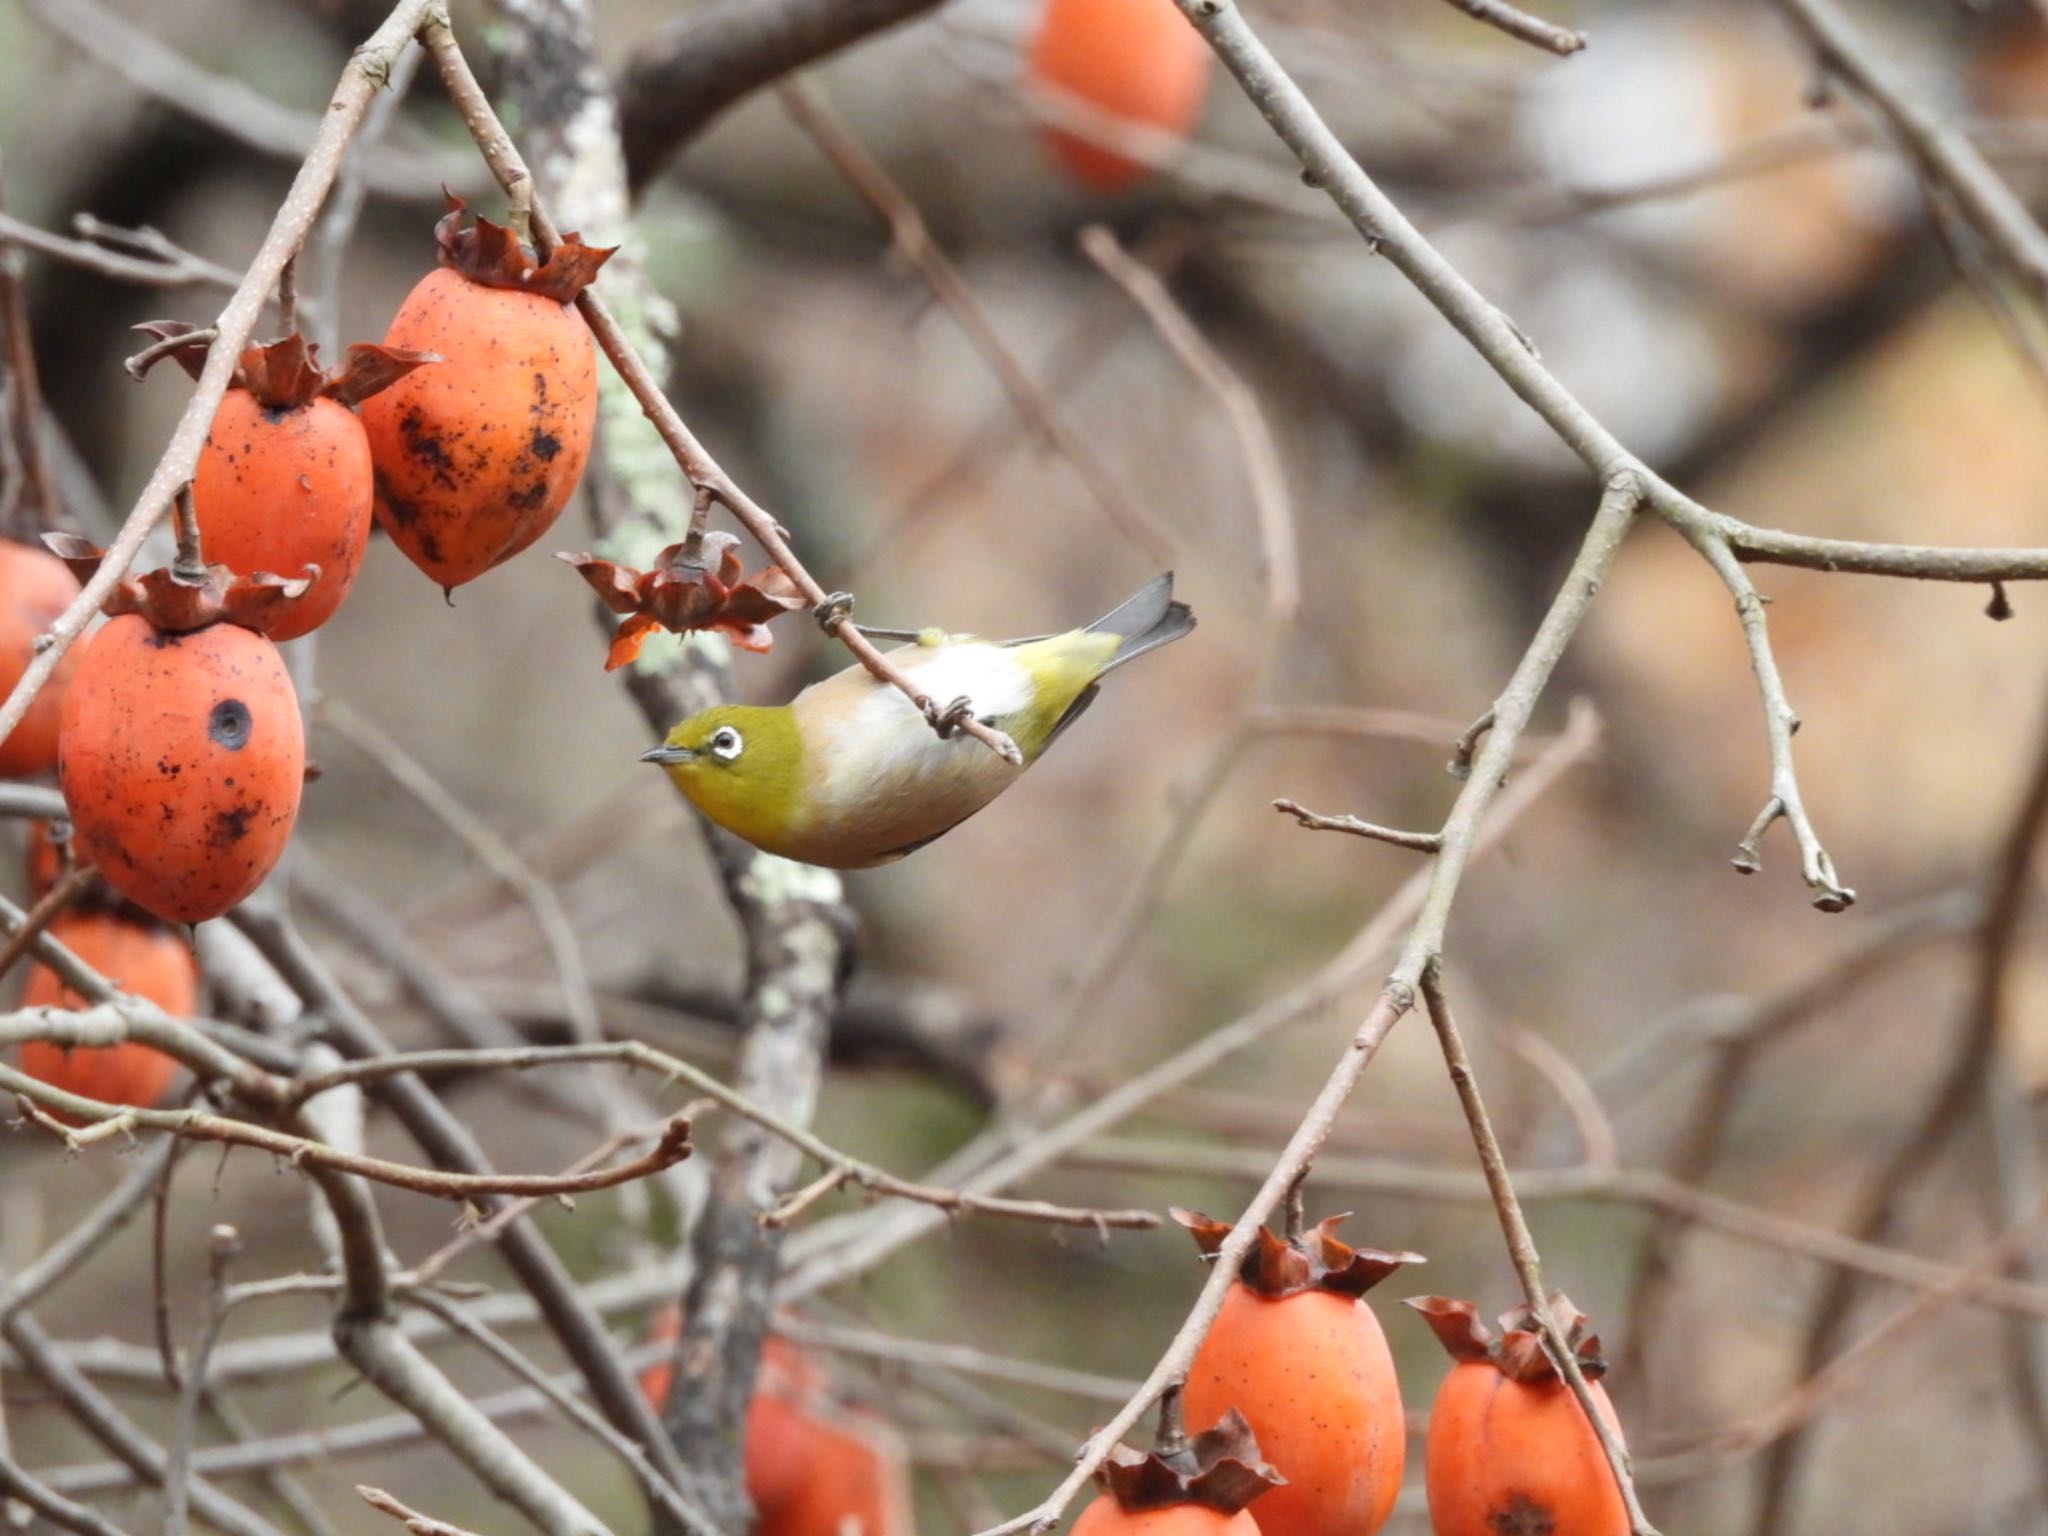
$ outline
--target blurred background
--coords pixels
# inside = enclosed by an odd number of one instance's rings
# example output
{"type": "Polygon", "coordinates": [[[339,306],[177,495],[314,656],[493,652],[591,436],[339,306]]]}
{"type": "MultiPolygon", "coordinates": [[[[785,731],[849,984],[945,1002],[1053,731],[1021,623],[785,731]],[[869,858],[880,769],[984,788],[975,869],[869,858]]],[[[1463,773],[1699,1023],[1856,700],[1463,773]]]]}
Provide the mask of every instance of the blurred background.
{"type": "MultiPolygon", "coordinates": [[[[820,96],[911,199],[1072,450],[1051,451],[925,279],[771,92],[722,117],[647,187],[629,243],[681,320],[670,387],[684,416],[867,622],[1013,635],[1085,622],[1156,571],[1104,502],[1142,509],[1202,621],[1196,638],[1118,676],[1087,720],[1001,803],[906,863],[848,879],[876,1037],[845,1028],[819,1122],[835,1143],[908,1174],[935,1164],[1021,1093],[1087,1100],[1317,973],[1419,864],[1399,849],[1299,830],[1271,801],[1432,828],[1450,803],[1449,745],[1505,682],[1593,510],[1584,470],[1312,188],[1228,79],[1216,78],[1192,145],[1124,195],[1087,194],[1047,157],[1019,61],[1036,15],[1022,0],[958,0],[809,73],[820,96]],[[1300,617],[1275,627],[1247,458],[1224,406],[1076,240],[1095,224],[1151,268],[1253,396],[1272,435],[1303,562],[1300,617]],[[1236,734],[1313,706],[1325,729],[1236,734]]],[[[2032,1204],[2039,1094],[2048,1082],[2048,953],[2024,930],[2000,1016],[1980,1028],[1975,909],[2048,728],[2048,605],[2024,587],[1994,623],[1985,589],[1762,568],[1810,809],[1858,905],[1839,917],[1813,911],[1782,826],[1748,880],[1729,861],[1769,788],[1760,707],[1726,591],[1680,540],[1652,525],[1632,538],[1537,718],[1545,735],[1588,698],[1601,740],[1469,875],[1450,931],[1450,984],[1516,1169],[1670,1173],[1531,1204],[1551,1278],[1594,1317],[1652,1512],[1668,1533],[2048,1530],[2038,1292],[1946,1304],[1771,1444],[1722,1443],[1921,1292],[1864,1276],[1840,1298],[1800,1234],[1839,1233],[1959,1265],[2032,1204]],[[1681,1211],[1693,1190],[1772,1219],[1771,1241],[1681,1211]]],[[[1699,500],[1762,525],[1848,537],[1968,545],[2048,544],[2048,383],[2030,369],[1966,234],[1936,228],[1910,171],[1846,96],[1813,102],[1811,57],[1760,0],[1550,4],[1593,43],[1565,61],[1509,41],[1435,0],[1255,5],[1253,19],[1366,167],[1622,439],[1699,500]]],[[[613,1033],[653,1039],[724,1071],[742,958],[691,811],[635,756],[651,738],[604,659],[587,589],[546,553],[592,544],[577,505],[533,553],[458,591],[452,605],[382,539],[303,676],[398,744],[560,894],[613,1033]]],[[[85,212],[241,270],[290,180],[289,117],[316,114],[377,4],[75,4],[0,0],[0,137],[8,212],[53,231],[85,212]],[[65,18],[132,62],[145,35],[235,84],[182,111],[67,36],[65,18]]],[[[1093,1237],[968,1220],[827,1293],[808,1317],[1136,1380],[1159,1354],[1202,1279],[1183,1232],[1093,1237]]],[[[1491,1210],[1412,1171],[1476,1167],[1429,1030],[1406,1022],[1371,1068],[1307,1197],[1359,1240],[1430,1256],[1376,1295],[1418,1428],[1445,1358],[1397,1297],[1428,1289],[1504,1310],[1517,1294],[1491,1210]]],[[[318,709],[299,846],[542,1039],[562,1037],[562,991],[527,902],[318,709]]],[[[1235,1213],[1362,1015],[1382,972],[1365,967],[1345,996],[1149,1107],[1029,1189],[1051,1198],[1235,1213]]],[[[190,387],[175,369],[127,379],[137,320],[212,318],[217,290],[144,291],[31,256],[29,288],[47,397],[77,453],[79,523],[103,533],[143,485],[190,387]]],[[[916,1369],[828,1352],[836,1392],[887,1408],[920,1460],[920,1528],[933,1533],[1035,1502],[1109,1403],[996,1384],[980,1413],[934,1397],[916,1369]]],[[[2035,5],[1859,0],[1855,16],[1937,112],[1969,127],[2023,193],[2048,169],[2048,34],[2035,5]]],[[[430,260],[441,178],[497,208],[439,87],[423,79],[387,141],[339,281],[338,336],[372,340],[430,260]]],[[[244,1279],[314,1264],[297,1181],[242,1153],[186,1159],[167,1209],[173,1311],[190,1309],[212,1220],[242,1226],[244,1279]]],[[[0,1263],[18,1270],[126,1170],[110,1148],[71,1158],[26,1135],[0,1145],[0,1263]]],[[[432,1447],[382,1446],[301,1469],[341,1530],[378,1528],[346,1490],[369,1473],[484,1531],[512,1520],[432,1447]]],[[[39,1310],[60,1339],[150,1345],[146,1219],[39,1310]]],[[[598,1279],[675,1239],[661,1207],[607,1194],[542,1219],[578,1272],[598,1279]]],[[[554,1169],[588,1148],[588,1130],[482,1081],[451,1099],[502,1165],[554,1169]]],[[[267,1434],[384,1414],[335,1363],[247,1385],[242,1406],[267,1434]]],[[[845,658],[798,620],[734,670],[743,698],[775,702],[845,658]]],[[[600,1513],[639,1518],[612,1460],[545,1419],[517,1430],[600,1513]]],[[[93,1463],[94,1448],[10,1375],[6,1403],[17,1456],[38,1468],[93,1463]]],[[[312,929],[367,1007],[409,1044],[437,1038],[379,967],[315,918],[312,929]]],[[[598,3],[605,62],[619,68],[678,6],[598,3]]],[[[446,1207],[388,1197],[392,1244],[409,1261],[448,1237],[446,1207]]],[[[319,1300],[283,1299],[235,1316],[228,1341],[325,1327],[319,1300]]],[[[443,1352],[482,1394],[505,1384],[490,1362],[443,1352]]],[[[455,10],[481,62],[492,30],[478,6],[455,10]]],[[[120,1387],[147,1422],[167,1399],[139,1378],[120,1387]]],[[[458,1272],[501,1287],[503,1270],[475,1255],[458,1272]]],[[[1428,1528],[1413,1498],[1393,1529],[1428,1528]]]]}

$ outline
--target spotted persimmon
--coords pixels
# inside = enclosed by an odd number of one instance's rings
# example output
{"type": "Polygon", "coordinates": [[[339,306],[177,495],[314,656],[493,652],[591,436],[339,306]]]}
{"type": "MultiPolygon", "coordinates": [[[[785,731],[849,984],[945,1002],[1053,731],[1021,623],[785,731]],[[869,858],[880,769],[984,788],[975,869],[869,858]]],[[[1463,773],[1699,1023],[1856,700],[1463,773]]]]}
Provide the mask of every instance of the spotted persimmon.
{"type": "MultiPolygon", "coordinates": [[[[1026,71],[1032,83],[1051,88],[1103,117],[1177,138],[1185,138],[1200,114],[1211,67],[1211,50],[1171,0],[1047,0],[1027,56],[1026,71]]],[[[1048,125],[1041,136],[1052,157],[1080,186],[1104,194],[1122,191],[1144,178],[1146,164],[1069,129],[1048,125]]]]}
{"type": "MultiPolygon", "coordinates": [[[[0,541],[0,701],[10,694],[35,656],[35,643],[79,594],[81,584],[64,562],[44,550],[11,541],[0,541]]],[[[66,651],[14,730],[0,744],[0,777],[23,778],[45,773],[56,764],[61,704],[77,665],[77,647],[66,651]]]]}
{"type": "Polygon", "coordinates": [[[256,888],[281,856],[296,817],[305,773],[303,730],[296,693],[274,644],[237,624],[215,623],[187,632],[168,631],[131,612],[112,619],[89,641],[64,706],[58,772],[80,857],[90,860],[114,891],[166,921],[193,923],[225,913],[256,888]]]}
{"type": "MultiPolygon", "coordinates": [[[[109,981],[179,1017],[192,1015],[197,1003],[198,971],[192,952],[179,936],[159,924],[134,922],[107,911],[64,911],[51,920],[48,933],[109,981]]],[[[22,1072],[61,1090],[108,1103],[148,1108],[160,1101],[179,1068],[173,1057],[131,1040],[114,1046],[67,1049],[45,1041],[27,1041],[20,1048],[19,1061],[22,1072]]],[[[30,970],[21,998],[21,1006],[82,1009],[87,1003],[40,962],[30,970]]]]}
{"type": "MultiPolygon", "coordinates": [[[[849,1525],[865,1536],[910,1536],[905,1457],[885,1427],[870,1418],[837,1409],[826,1396],[823,1375],[811,1360],[782,1336],[771,1334],[765,1341],[754,1395],[749,1403],[744,1440],[744,1480],[756,1516],[755,1536],[848,1536],[849,1525]]],[[[673,1363],[666,1358],[647,1368],[640,1377],[641,1391],[658,1414],[664,1412],[673,1380],[673,1363]]],[[[673,1343],[681,1336],[681,1310],[671,1305],[656,1312],[649,1329],[650,1342],[673,1343]]]]}
{"type": "MultiPolygon", "coordinates": [[[[1613,1473],[1591,1422],[1542,1345],[1533,1313],[1526,1305],[1504,1315],[1498,1337],[1479,1321],[1472,1303],[1437,1297],[1410,1299],[1457,1363],[1442,1383],[1431,1411],[1425,1454],[1425,1478],[1430,1518],[1437,1536],[1626,1536],[1632,1528],[1613,1473]]],[[[1549,1306],[1587,1380],[1597,1409],[1616,1438],[1622,1433],[1598,1378],[1604,1371],[1598,1339],[1585,1333],[1585,1319],[1561,1293],[1552,1295],[1549,1306]]]]}
{"type": "Polygon", "coordinates": [[[484,219],[466,220],[462,201],[450,195],[450,211],[435,228],[441,266],[417,283],[388,327],[388,347],[431,350],[442,359],[363,403],[362,415],[375,467],[375,516],[400,549],[433,580],[452,591],[527,547],[544,533],[573,494],[590,452],[597,406],[596,346],[573,302],[612,251],[585,246],[573,233],[537,264],[509,229],[484,219]]]}
{"type": "MultiPolygon", "coordinates": [[[[314,350],[297,332],[276,343],[247,348],[214,419],[197,465],[191,494],[207,557],[245,576],[263,571],[293,578],[316,567],[311,589],[267,630],[273,640],[295,639],[325,623],[342,603],[358,574],[372,522],[373,472],[368,440],[353,407],[433,358],[433,354],[362,345],[350,347],[347,363],[331,375],[320,370],[314,350]]],[[[188,364],[205,356],[201,346],[179,354],[188,364]]],[[[162,335],[170,328],[158,323],[147,328],[162,335]]]]}
{"type": "MultiPolygon", "coordinates": [[[[1371,1536],[1386,1522],[1398,1493],[1405,1459],[1405,1420],[1391,1352],[1363,1293],[1403,1265],[1423,1262],[1415,1253],[1349,1247],[1334,1235],[1341,1217],[1331,1217],[1299,1238],[1283,1239],[1262,1228],[1190,1368],[1185,1387],[1189,1427],[1213,1426],[1233,1406],[1250,1419],[1268,1459],[1287,1481],[1260,1504],[1257,1520],[1265,1536],[1371,1536]]],[[[1231,1228],[1178,1208],[1173,1213],[1209,1257],[1219,1252],[1231,1228]]]]}
{"type": "Polygon", "coordinates": [[[1181,1404],[1171,1389],[1161,1404],[1161,1425],[1153,1450],[1144,1453],[1122,1445],[1114,1447],[1095,1476],[1101,1491],[1076,1520],[1071,1536],[1259,1536],[1263,1528],[1247,1506],[1257,1499],[1261,1509],[1286,1479],[1260,1457],[1260,1448],[1245,1418],[1233,1410],[1225,1413],[1215,1427],[1189,1438],[1181,1428],[1181,1404]]]}

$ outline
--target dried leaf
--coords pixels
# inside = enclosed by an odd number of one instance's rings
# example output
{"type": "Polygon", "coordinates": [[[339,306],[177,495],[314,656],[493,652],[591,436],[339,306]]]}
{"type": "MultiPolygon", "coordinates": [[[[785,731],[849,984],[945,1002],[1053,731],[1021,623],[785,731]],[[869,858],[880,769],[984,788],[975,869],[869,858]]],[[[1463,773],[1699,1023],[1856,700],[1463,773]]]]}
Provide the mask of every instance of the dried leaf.
{"type": "Polygon", "coordinates": [[[443,361],[439,354],[427,350],[388,347],[380,344],[354,343],[348,348],[344,363],[327,375],[322,393],[352,408],[403,378],[418,367],[443,361]]]}
{"type": "Polygon", "coordinates": [[[448,211],[436,226],[435,234],[441,263],[479,284],[537,294],[564,304],[572,303],[617,249],[587,246],[577,233],[566,233],[545,261],[536,263],[511,229],[478,216],[468,216],[466,201],[444,188],[448,211]]]}

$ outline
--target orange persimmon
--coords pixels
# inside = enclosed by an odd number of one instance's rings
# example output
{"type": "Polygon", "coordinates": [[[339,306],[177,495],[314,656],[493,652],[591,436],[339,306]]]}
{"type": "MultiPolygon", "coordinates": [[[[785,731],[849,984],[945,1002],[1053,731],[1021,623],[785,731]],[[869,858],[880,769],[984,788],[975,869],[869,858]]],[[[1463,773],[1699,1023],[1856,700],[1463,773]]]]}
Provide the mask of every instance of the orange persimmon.
{"type": "MultiPolygon", "coordinates": [[[[178,935],[158,925],[136,923],[106,911],[64,911],[52,920],[47,933],[113,983],[179,1017],[192,1015],[197,1003],[198,969],[190,949],[178,935]]],[[[27,1041],[20,1047],[19,1060],[22,1072],[61,1090],[108,1103],[148,1108],[159,1101],[179,1068],[174,1058],[133,1041],[110,1047],[84,1047],[68,1050],[44,1041],[27,1041]]],[[[21,1006],[81,1009],[87,1004],[40,962],[30,970],[21,998],[21,1006]]]]}
{"type": "MultiPolygon", "coordinates": [[[[825,1396],[823,1378],[816,1365],[785,1338],[772,1334],[766,1339],[745,1429],[744,1474],[748,1496],[756,1512],[755,1536],[849,1536],[849,1528],[863,1536],[908,1536],[911,1530],[904,1455],[884,1426],[868,1417],[837,1410],[825,1396]]],[[[673,1364],[666,1358],[642,1371],[640,1388],[657,1414],[664,1411],[673,1379],[673,1364]]],[[[673,1343],[681,1334],[681,1310],[672,1305],[657,1312],[649,1328],[650,1341],[673,1343]]]]}
{"type": "MultiPolygon", "coordinates": [[[[1429,1511],[1436,1536],[1508,1536],[1535,1532],[1547,1536],[1627,1536],[1631,1526],[1616,1481],[1590,1420],[1544,1350],[1530,1309],[1525,1305],[1505,1315],[1497,1338],[1478,1320],[1472,1303],[1425,1296],[1407,1302],[1424,1316],[1456,1362],[1434,1400],[1424,1458],[1429,1511]]],[[[1586,1335],[1583,1316],[1559,1293],[1549,1303],[1588,1381],[1596,1407],[1617,1439],[1622,1432],[1597,1377],[1604,1371],[1597,1338],[1586,1335]]]]}
{"type": "Polygon", "coordinates": [[[435,228],[442,265],[415,285],[386,332],[389,347],[429,349],[443,359],[366,401],[361,410],[375,468],[377,520],[407,557],[447,591],[464,584],[527,547],[550,526],[577,487],[591,447],[597,407],[596,346],[573,302],[611,253],[569,236],[537,265],[509,229],[486,220],[465,221],[463,203],[450,195],[451,210],[435,228]]]}
{"type": "Polygon", "coordinates": [[[216,414],[197,464],[192,495],[206,557],[244,575],[265,572],[293,578],[317,566],[311,589],[267,628],[272,640],[294,639],[324,624],[345,598],[359,570],[372,522],[373,470],[365,428],[351,408],[422,364],[435,361],[431,354],[365,346],[351,347],[347,365],[331,376],[321,371],[311,347],[296,332],[277,343],[248,348],[216,414]]]}
{"type": "Polygon", "coordinates": [[[1161,1426],[1153,1450],[1143,1453],[1118,1444],[1095,1475],[1102,1490],[1075,1522],[1071,1536],[1261,1536],[1262,1527],[1247,1506],[1257,1499],[1261,1509],[1286,1480],[1260,1457],[1260,1449],[1244,1417],[1233,1410],[1224,1414],[1216,1427],[1188,1438],[1180,1426],[1180,1404],[1170,1395],[1161,1403],[1161,1426]]]}
{"type": "MultiPolygon", "coordinates": [[[[1209,46],[1170,0],[1047,0],[1026,61],[1030,81],[1055,90],[1106,117],[1184,139],[1200,115],[1212,61],[1209,46]]],[[[1122,191],[1143,178],[1146,164],[1066,129],[1048,126],[1041,137],[1057,163],[1081,186],[1101,194],[1122,191]]]]}
{"type": "MultiPolygon", "coordinates": [[[[47,551],[11,541],[0,540],[0,701],[13,691],[35,654],[34,644],[77,596],[82,585],[63,561],[47,551]]],[[[67,650],[15,729],[0,744],[0,777],[21,778],[44,773],[56,764],[61,705],[78,663],[78,646],[67,650]]]]}
{"type": "MultiPolygon", "coordinates": [[[[1265,1536],[1371,1536],[1386,1522],[1399,1490],[1405,1458],[1405,1420],[1391,1352],[1363,1293],[1403,1265],[1422,1261],[1418,1254],[1349,1247],[1333,1234],[1342,1217],[1332,1217],[1297,1239],[1283,1240],[1262,1228],[1188,1372],[1185,1407],[1190,1428],[1213,1426],[1233,1406],[1249,1418],[1268,1459],[1287,1481],[1260,1503],[1257,1519],[1265,1536]]],[[[1231,1227],[1177,1208],[1174,1213],[1205,1253],[1214,1256],[1231,1227]]]]}
{"type": "Polygon", "coordinates": [[[303,729],[296,693],[275,646],[260,634],[222,622],[184,633],[161,630],[136,613],[110,620],[89,642],[64,705],[58,772],[80,857],[89,859],[113,890],[166,921],[193,923],[224,913],[258,887],[282,853],[297,815],[305,769],[303,729]]]}

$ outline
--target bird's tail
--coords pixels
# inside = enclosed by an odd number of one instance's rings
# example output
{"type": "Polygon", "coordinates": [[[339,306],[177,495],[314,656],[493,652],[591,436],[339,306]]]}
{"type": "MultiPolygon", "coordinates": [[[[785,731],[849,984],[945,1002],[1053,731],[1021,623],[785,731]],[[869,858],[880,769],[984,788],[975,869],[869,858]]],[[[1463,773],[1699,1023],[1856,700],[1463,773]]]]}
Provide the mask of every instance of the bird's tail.
{"type": "Polygon", "coordinates": [[[1113,610],[1086,627],[1090,632],[1114,634],[1123,638],[1118,651],[1104,671],[1111,670],[1144,653],[1183,637],[1195,628],[1196,620],[1189,606],[1172,598],[1173,573],[1162,574],[1113,610]]]}

